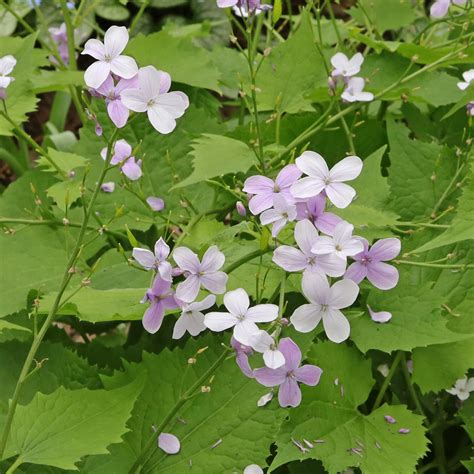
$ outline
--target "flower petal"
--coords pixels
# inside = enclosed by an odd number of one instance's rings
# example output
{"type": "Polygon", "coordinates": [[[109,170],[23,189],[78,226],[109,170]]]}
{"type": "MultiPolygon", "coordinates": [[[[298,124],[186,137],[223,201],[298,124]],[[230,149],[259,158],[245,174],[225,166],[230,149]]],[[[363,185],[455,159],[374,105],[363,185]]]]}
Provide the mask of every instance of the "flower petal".
{"type": "Polygon", "coordinates": [[[359,176],[362,170],[363,164],[362,160],[356,156],[348,156],[339,162],[330,170],[329,175],[332,182],[340,182],[353,180],[359,176]]]}
{"type": "Polygon", "coordinates": [[[371,319],[375,322],[380,323],[386,323],[392,318],[392,314],[390,312],[386,311],[381,311],[377,312],[373,311],[371,307],[367,305],[371,319]]]}
{"type": "Polygon", "coordinates": [[[264,195],[273,194],[275,185],[274,181],[267,177],[259,175],[248,177],[244,183],[243,192],[257,195],[264,194],[264,195]]]}
{"type": "Polygon", "coordinates": [[[283,366],[285,363],[285,359],[282,353],[278,350],[267,349],[263,354],[263,359],[266,366],[273,369],[276,369],[283,366]]]}
{"type": "Polygon", "coordinates": [[[302,356],[301,351],[298,345],[290,338],[286,337],[281,339],[278,348],[283,354],[286,362],[285,365],[286,370],[292,371],[299,367],[301,360],[302,356]]]}
{"type": "Polygon", "coordinates": [[[110,64],[110,69],[113,73],[122,78],[127,79],[131,79],[136,75],[138,71],[138,67],[136,61],[132,57],[128,56],[121,55],[113,59],[110,64]]]}
{"type": "Polygon", "coordinates": [[[164,315],[164,309],[163,305],[159,303],[152,303],[146,311],[143,317],[142,323],[145,330],[151,334],[155,334],[160,328],[162,324],[164,315]]]}
{"type": "Polygon", "coordinates": [[[180,450],[180,441],[175,435],[167,433],[161,433],[158,438],[158,447],[168,454],[177,454],[180,450]]]}
{"type": "Polygon", "coordinates": [[[306,364],[298,368],[293,372],[297,381],[309,386],[315,386],[318,384],[323,371],[320,367],[313,365],[306,364]]]}
{"type": "Polygon", "coordinates": [[[291,192],[294,197],[304,199],[313,197],[321,193],[321,192],[326,186],[325,181],[320,178],[314,177],[303,177],[294,183],[291,187],[291,192]]]}
{"type": "Polygon", "coordinates": [[[261,385],[268,387],[274,387],[280,385],[285,382],[286,378],[286,369],[282,368],[276,369],[272,369],[265,367],[259,368],[253,371],[255,378],[261,385]]]}
{"type": "Polygon", "coordinates": [[[323,313],[323,325],[328,339],[336,343],[339,343],[344,341],[349,337],[350,333],[350,326],[349,322],[345,316],[337,309],[330,308],[323,313]]]}
{"type": "Polygon", "coordinates": [[[102,42],[96,39],[89,39],[85,44],[82,52],[80,53],[83,55],[87,55],[91,56],[95,59],[101,61],[104,59],[105,50],[104,45],[102,42]]]}
{"type": "Polygon", "coordinates": [[[114,124],[117,128],[121,128],[125,126],[128,120],[129,114],[129,109],[119,100],[111,100],[107,105],[107,111],[110,118],[114,124]]]}
{"type": "Polygon", "coordinates": [[[235,316],[229,313],[223,312],[210,312],[205,315],[204,320],[204,325],[212,331],[218,332],[226,330],[236,325],[239,321],[235,316]]]}
{"type": "Polygon", "coordinates": [[[122,26],[117,26],[113,25],[106,32],[104,36],[104,52],[112,58],[119,56],[125,48],[129,40],[129,35],[126,27],[122,26]]]}
{"type": "Polygon", "coordinates": [[[303,293],[310,302],[322,305],[328,304],[328,302],[330,295],[330,289],[329,284],[326,277],[318,272],[311,273],[304,273],[302,281],[302,289],[303,293]]]}
{"type": "Polygon", "coordinates": [[[310,256],[313,255],[311,250],[313,246],[316,242],[318,238],[318,233],[315,227],[307,218],[296,223],[294,233],[295,240],[299,247],[306,256],[310,256]]]}
{"type": "Polygon", "coordinates": [[[399,239],[395,238],[387,238],[379,240],[373,244],[368,253],[371,258],[376,260],[385,261],[390,260],[396,258],[399,254],[401,250],[401,243],[399,239]]]}
{"type": "Polygon", "coordinates": [[[86,85],[94,89],[98,89],[107,78],[111,71],[110,64],[103,61],[96,61],[88,67],[84,74],[84,80],[86,85]]]}
{"type": "Polygon", "coordinates": [[[296,272],[304,270],[308,265],[307,257],[299,250],[289,246],[284,245],[276,248],[273,254],[272,260],[279,266],[285,270],[291,272],[296,272]]]}
{"type": "Polygon", "coordinates": [[[224,296],[224,306],[228,309],[230,313],[236,316],[245,316],[249,307],[250,303],[248,295],[246,291],[241,288],[231,291],[227,292],[224,296]]]}
{"type": "Polygon", "coordinates": [[[367,266],[359,262],[353,262],[348,268],[344,275],[344,279],[349,279],[353,281],[358,285],[367,275],[367,266]]]}
{"type": "Polygon", "coordinates": [[[154,268],[156,263],[154,254],[149,250],[141,248],[134,248],[132,252],[133,258],[141,265],[145,268],[149,270],[149,269],[154,268]]]}
{"type": "Polygon", "coordinates": [[[351,306],[355,301],[359,293],[359,287],[353,280],[349,279],[343,279],[338,281],[331,287],[330,291],[330,295],[328,301],[329,306],[334,308],[339,309],[345,308],[351,306]]]}
{"type": "Polygon", "coordinates": [[[173,258],[179,267],[183,270],[188,271],[192,273],[199,273],[200,269],[200,263],[197,255],[188,248],[186,247],[176,247],[173,252],[173,258]]]}
{"type": "Polygon", "coordinates": [[[277,305],[271,304],[259,304],[248,309],[246,313],[245,319],[254,322],[258,323],[269,322],[273,321],[278,317],[278,313],[279,309],[277,305]]]}
{"type": "Polygon", "coordinates": [[[291,317],[291,322],[294,327],[298,332],[307,333],[312,331],[316,328],[320,321],[322,316],[321,309],[319,305],[309,304],[304,304],[296,309],[291,317]]]}
{"type": "Polygon", "coordinates": [[[356,194],[355,190],[350,186],[344,183],[335,182],[337,183],[331,183],[324,189],[330,201],[337,207],[342,209],[347,207],[352,201],[356,194]]]}
{"type": "Polygon", "coordinates": [[[212,293],[217,294],[222,294],[226,291],[226,287],[228,279],[228,275],[221,271],[210,273],[203,274],[199,278],[202,286],[212,293]]]}
{"type": "Polygon", "coordinates": [[[291,378],[287,378],[280,386],[278,396],[279,403],[281,407],[288,407],[286,406],[297,407],[301,402],[302,397],[300,389],[297,382],[291,378]]]}
{"type": "Polygon", "coordinates": [[[258,330],[257,326],[254,322],[243,320],[237,323],[234,327],[233,335],[236,340],[242,344],[250,346],[253,340],[254,335],[258,330]]]}
{"type": "Polygon", "coordinates": [[[201,271],[206,272],[214,272],[220,269],[224,265],[225,261],[225,257],[223,253],[219,250],[217,246],[213,246],[209,247],[203,256],[201,263],[201,271]]]}
{"type": "Polygon", "coordinates": [[[311,151],[305,151],[300,157],[296,158],[295,162],[298,169],[304,173],[309,176],[318,178],[324,182],[329,176],[329,170],[326,163],[325,159],[319,154],[315,152],[311,151]]]}
{"type": "Polygon", "coordinates": [[[249,209],[253,215],[257,215],[270,208],[273,206],[273,193],[269,193],[267,194],[261,194],[255,195],[250,199],[249,204],[249,209]]]}
{"type": "Polygon", "coordinates": [[[137,112],[145,112],[147,109],[147,102],[143,94],[140,90],[136,89],[127,89],[121,93],[121,100],[124,105],[130,110],[137,112]]]}
{"type": "Polygon", "coordinates": [[[183,282],[179,283],[176,289],[176,297],[180,300],[187,302],[191,302],[195,300],[199,292],[200,286],[200,280],[197,275],[191,274],[186,278],[183,282]]]}
{"type": "Polygon", "coordinates": [[[370,282],[376,287],[382,290],[388,290],[393,288],[397,285],[399,278],[399,274],[398,270],[394,266],[381,262],[371,262],[367,268],[367,277],[370,282]]]}
{"type": "Polygon", "coordinates": [[[164,109],[157,104],[149,106],[147,110],[147,114],[151,124],[157,131],[163,134],[169,134],[174,130],[176,126],[176,122],[174,118],[164,109]]]}
{"type": "Polygon", "coordinates": [[[275,181],[279,188],[282,189],[290,187],[293,183],[301,177],[302,173],[300,169],[294,164],[290,164],[285,166],[278,174],[275,181]]]}

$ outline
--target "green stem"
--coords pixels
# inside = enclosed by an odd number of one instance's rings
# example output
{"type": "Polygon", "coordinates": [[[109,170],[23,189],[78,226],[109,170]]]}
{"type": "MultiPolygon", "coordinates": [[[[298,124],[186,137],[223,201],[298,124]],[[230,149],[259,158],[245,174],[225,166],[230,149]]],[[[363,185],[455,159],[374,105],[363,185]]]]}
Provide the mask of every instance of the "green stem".
{"type": "Polygon", "coordinates": [[[250,253],[224,268],[224,272],[228,274],[229,273],[230,273],[242,265],[273,250],[273,247],[268,247],[267,249],[263,250],[258,250],[250,253]]]}
{"type": "Polygon", "coordinates": [[[21,164],[17,158],[6,150],[4,149],[0,149],[0,159],[6,162],[18,177],[22,175],[26,170],[21,164]]]}
{"type": "Polygon", "coordinates": [[[13,474],[14,472],[23,462],[20,457],[18,457],[9,468],[6,472],[6,474],[13,474]]]}
{"type": "Polygon", "coordinates": [[[408,390],[413,401],[418,411],[421,415],[426,416],[417,395],[414,387],[412,383],[410,374],[408,370],[407,364],[406,357],[404,353],[400,351],[402,355],[401,363],[401,367],[402,371],[408,390]]]}
{"type": "Polygon", "coordinates": [[[130,36],[131,36],[138,23],[142,16],[145,10],[149,4],[149,0],[143,0],[142,2],[139,10],[135,16],[130,26],[129,31],[130,36]]]}
{"type": "Polygon", "coordinates": [[[474,268],[474,264],[440,264],[424,262],[418,262],[402,260],[395,260],[394,263],[399,264],[403,264],[415,266],[434,268],[455,269],[459,269],[474,268]]]}
{"type": "Polygon", "coordinates": [[[402,359],[403,353],[399,351],[396,356],[391,366],[388,374],[384,381],[380,390],[377,396],[373,406],[372,411],[376,410],[380,405],[392,379],[396,371],[398,365],[402,359]]]}

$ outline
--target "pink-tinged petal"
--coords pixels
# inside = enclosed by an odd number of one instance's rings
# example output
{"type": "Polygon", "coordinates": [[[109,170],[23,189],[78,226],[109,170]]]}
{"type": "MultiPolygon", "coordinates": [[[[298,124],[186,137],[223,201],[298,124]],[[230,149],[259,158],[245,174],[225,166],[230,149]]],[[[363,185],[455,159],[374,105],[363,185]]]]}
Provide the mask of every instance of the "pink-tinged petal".
{"type": "Polygon", "coordinates": [[[111,100],[107,105],[107,111],[110,118],[114,124],[117,128],[121,128],[125,126],[128,120],[129,116],[129,109],[125,107],[120,100],[111,100]]]}
{"type": "Polygon", "coordinates": [[[137,112],[145,112],[147,109],[147,102],[143,94],[140,90],[136,89],[127,89],[121,93],[121,100],[124,105],[130,110],[137,112]]]}
{"type": "Polygon", "coordinates": [[[347,240],[344,244],[342,253],[346,256],[355,256],[363,252],[363,245],[360,239],[358,238],[354,238],[347,240]]]}
{"type": "Polygon", "coordinates": [[[254,369],[253,373],[258,383],[267,387],[274,387],[280,385],[284,383],[286,379],[286,374],[287,370],[285,368],[271,369],[266,367],[254,369]]]}
{"type": "Polygon", "coordinates": [[[297,382],[291,378],[287,378],[280,386],[278,396],[279,403],[281,407],[289,407],[287,406],[296,407],[300,405],[302,397],[300,389],[297,382]]]}
{"type": "Polygon", "coordinates": [[[238,342],[245,345],[250,346],[253,340],[255,333],[259,330],[257,325],[251,321],[243,320],[237,323],[234,327],[233,336],[238,342]]]}
{"type": "Polygon", "coordinates": [[[141,248],[134,248],[132,252],[133,257],[140,265],[149,270],[149,269],[154,268],[156,263],[154,254],[149,250],[141,248]]]}
{"type": "Polygon", "coordinates": [[[324,211],[326,204],[326,198],[324,194],[318,194],[318,195],[314,197],[309,199],[307,202],[307,207],[310,212],[313,216],[317,216],[319,217],[324,211]]]}
{"type": "Polygon", "coordinates": [[[109,57],[114,58],[121,54],[125,48],[129,40],[129,35],[127,29],[123,26],[119,27],[114,25],[109,28],[106,32],[104,36],[104,48],[105,54],[111,56],[109,57]]]}
{"type": "Polygon", "coordinates": [[[332,66],[337,70],[345,70],[347,65],[349,61],[348,57],[344,54],[340,52],[337,53],[331,57],[330,61],[332,66]]]}
{"type": "Polygon", "coordinates": [[[126,56],[121,55],[113,59],[110,64],[110,69],[113,73],[122,78],[127,79],[131,79],[136,75],[138,71],[138,67],[136,61],[132,57],[126,56]]]}
{"type": "Polygon", "coordinates": [[[159,132],[163,134],[169,134],[174,130],[176,126],[176,122],[174,118],[165,110],[161,107],[156,104],[148,107],[147,112],[148,118],[153,127],[159,132]]]}
{"type": "Polygon", "coordinates": [[[373,259],[383,261],[391,260],[398,256],[401,250],[401,243],[399,239],[395,238],[386,238],[375,242],[368,252],[369,256],[373,259]]]}
{"type": "Polygon", "coordinates": [[[356,156],[348,156],[336,164],[330,171],[329,175],[332,182],[338,182],[349,181],[354,179],[359,176],[362,170],[363,164],[362,160],[356,156]]]}
{"type": "Polygon", "coordinates": [[[171,287],[171,282],[167,280],[163,280],[160,276],[156,276],[153,283],[152,289],[152,293],[155,295],[163,295],[169,292],[171,287]]]}
{"type": "Polygon", "coordinates": [[[154,301],[145,312],[142,322],[144,329],[151,334],[155,334],[160,328],[162,324],[164,315],[164,309],[163,305],[159,302],[155,303],[154,301]]]}
{"type": "Polygon", "coordinates": [[[159,212],[165,208],[165,204],[163,199],[159,198],[160,197],[148,196],[146,200],[147,203],[153,211],[159,212]]]}
{"type": "Polygon", "coordinates": [[[318,233],[315,227],[307,218],[296,223],[295,227],[294,236],[297,244],[304,254],[308,256],[312,255],[311,249],[316,242],[318,238],[318,233]]]}
{"type": "Polygon", "coordinates": [[[231,7],[237,5],[238,1],[239,0],[217,0],[217,6],[220,8],[226,8],[231,7]]]}
{"type": "Polygon", "coordinates": [[[87,55],[91,56],[95,59],[100,61],[104,60],[104,51],[105,53],[104,45],[102,42],[96,39],[89,39],[85,44],[82,52],[80,53],[83,55],[87,55]]]}
{"type": "Polygon", "coordinates": [[[325,236],[320,236],[312,247],[311,250],[313,254],[318,255],[332,254],[335,250],[335,246],[334,241],[331,237],[325,236]]]}
{"type": "Polygon", "coordinates": [[[268,195],[273,195],[275,183],[270,178],[263,176],[258,175],[256,176],[252,176],[246,179],[245,184],[244,182],[243,192],[257,195],[261,194],[268,195]]]}
{"type": "Polygon", "coordinates": [[[226,330],[236,325],[240,320],[230,313],[222,312],[210,312],[205,315],[204,320],[204,325],[212,331],[218,332],[226,330]]]}
{"type": "Polygon", "coordinates": [[[321,376],[323,372],[321,368],[317,366],[308,364],[300,367],[295,370],[294,373],[296,380],[299,382],[309,386],[316,386],[319,382],[321,376]]]}
{"type": "Polygon", "coordinates": [[[342,220],[340,217],[332,213],[326,212],[314,219],[314,224],[317,229],[322,232],[329,235],[333,235],[334,229],[342,220]]]}
{"type": "Polygon", "coordinates": [[[126,159],[131,155],[132,151],[132,147],[125,140],[121,139],[115,143],[114,148],[114,158],[119,162],[120,162],[126,159]]]}
{"type": "Polygon", "coordinates": [[[121,169],[122,173],[130,180],[134,181],[139,180],[142,175],[141,165],[141,161],[136,162],[134,157],[130,157],[122,166],[121,169]]]}
{"type": "Polygon", "coordinates": [[[172,281],[172,276],[173,270],[172,266],[168,261],[164,261],[159,264],[158,269],[159,274],[161,278],[167,281],[172,281]]]}
{"type": "Polygon", "coordinates": [[[200,273],[200,264],[198,256],[187,247],[179,247],[174,249],[173,253],[173,257],[178,266],[182,269],[189,272],[194,273],[200,273]]]}
{"type": "Polygon", "coordinates": [[[272,237],[276,238],[280,231],[284,228],[288,221],[285,217],[274,222],[272,228],[272,232],[271,230],[272,237]]]}
{"type": "MultiPolygon", "coordinates": [[[[243,474],[263,474],[263,470],[259,465],[255,464],[251,464],[247,466],[246,466],[243,472],[243,474]]],[[[273,398],[273,393],[272,396],[273,398]]]]}
{"type": "Polygon", "coordinates": [[[219,251],[218,247],[214,245],[208,248],[208,249],[203,256],[201,263],[201,272],[214,272],[220,269],[224,265],[225,261],[225,257],[223,253],[219,251]]]}
{"type": "Polygon", "coordinates": [[[397,269],[393,266],[382,262],[371,262],[367,268],[367,277],[370,282],[376,287],[382,290],[388,290],[393,288],[397,285],[399,278],[399,273],[397,269]]]}
{"type": "Polygon", "coordinates": [[[291,192],[294,197],[304,199],[313,197],[321,193],[321,192],[326,186],[325,181],[319,178],[313,177],[303,177],[294,183],[291,187],[291,192]]]}
{"type": "Polygon", "coordinates": [[[302,283],[302,289],[303,293],[307,299],[311,302],[316,304],[323,305],[327,304],[331,294],[329,284],[326,277],[318,272],[314,272],[310,273],[305,272],[303,276],[302,283]]]}
{"type": "Polygon", "coordinates": [[[124,91],[130,89],[138,89],[139,87],[138,74],[133,77],[129,79],[123,79],[123,78],[119,80],[115,88],[115,93],[120,94],[124,91]]]}
{"type": "Polygon", "coordinates": [[[261,213],[260,220],[262,225],[267,225],[278,221],[282,219],[282,216],[280,212],[275,210],[276,209],[269,209],[261,213]]]}
{"type": "Polygon", "coordinates": [[[290,338],[286,337],[281,339],[278,348],[283,354],[285,358],[285,368],[290,371],[294,370],[300,366],[302,356],[301,351],[297,344],[290,338]]]}
{"type": "Polygon", "coordinates": [[[246,354],[242,352],[238,352],[236,356],[236,362],[243,374],[249,378],[254,378],[254,374],[252,368],[251,368],[249,363],[247,354],[246,354]]]}
{"type": "Polygon", "coordinates": [[[298,332],[307,333],[312,331],[316,328],[320,321],[322,316],[321,312],[321,308],[319,305],[311,304],[304,304],[295,310],[291,318],[291,322],[292,324],[298,332]]]}
{"type": "Polygon", "coordinates": [[[280,246],[275,249],[272,260],[279,266],[285,270],[291,272],[296,272],[304,270],[308,265],[307,259],[305,255],[299,250],[289,246],[280,246]]]}
{"type": "Polygon", "coordinates": [[[371,307],[367,305],[371,319],[375,322],[380,323],[387,323],[392,318],[392,314],[390,312],[386,311],[381,311],[377,312],[373,311],[371,307]]]}
{"type": "Polygon", "coordinates": [[[323,157],[319,154],[315,152],[309,151],[305,151],[300,157],[296,158],[295,162],[297,167],[304,173],[309,176],[318,178],[324,182],[329,176],[329,170],[327,166],[326,162],[323,157]]]}
{"type": "Polygon", "coordinates": [[[184,113],[189,103],[188,101],[183,100],[182,93],[174,92],[162,94],[156,98],[155,103],[159,108],[160,112],[165,111],[174,119],[181,117],[184,113]]]}
{"type": "Polygon", "coordinates": [[[354,237],[362,243],[363,249],[360,253],[354,255],[351,257],[355,260],[359,260],[366,259],[368,254],[369,247],[369,243],[365,238],[357,236],[354,237]]]}
{"type": "Polygon", "coordinates": [[[200,286],[200,280],[197,275],[191,274],[182,282],[178,284],[176,291],[176,297],[180,300],[187,302],[191,302],[195,300],[199,292],[200,286]]]}
{"type": "MultiPolygon", "coordinates": [[[[352,233],[354,229],[354,226],[346,221],[343,221],[338,224],[334,230],[334,241],[339,244],[343,244],[347,241],[352,238],[352,233]]],[[[362,250],[362,245],[361,248],[362,250]]]]}
{"type": "MultiPolygon", "coordinates": [[[[153,68],[158,74],[154,72],[146,77],[147,81],[155,77],[159,86],[157,89],[157,84],[150,84],[147,89],[147,92],[149,92],[153,95],[164,94],[168,92],[171,86],[171,77],[166,71],[156,70],[153,66],[149,66],[146,68],[153,68]]],[[[141,69],[146,69],[145,67],[141,69]]]]}
{"type": "Polygon", "coordinates": [[[86,85],[94,89],[98,89],[107,78],[111,71],[110,64],[104,61],[97,61],[88,67],[84,74],[84,78],[86,85]]]}
{"type": "Polygon", "coordinates": [[[111,75],[109,75],[106,79],[96,91],[103,95],[103,96],[108,97],[109,95],[110,94],[114,92],[115,88],[113,79],[111,75]]]}
{"type": "Polygon", "coordinates": [[[285,359],[282,353],[278,350],[267,349],[263,354],[263,359],[266,366],[273,369],[276,369],[283,366],[285,363],[285,359]]]}
{"type": "Polygon", "coordinates": [[[281,170],[277,176],[275,181],[277,185],[280,190],[286,188],[290,187],[293,183],[301,177],[302,173],[299,169],[295,164],[291,164],[286,166],[281,170]]]}
{"type": "Polygon", "coordinates": [[[344,276],[345,279],[349,279],[353,281],[357,284],[359,284],[367,275],[367,269],[366,265],[363,264],[358,262],[353,262],[348,268],[344,276]]]}
{"type": "Polygon", "coordinates": [[[350,333],[350,326],[349,322],[345,316],[338,309],[328,308],[322,315],[324,329],[329,340],[336,343],[340,343],[344,341],[349,337],[350,333]]]}
{"type": "Polygon", "coordinates": [[[339,277],[345,274],[346,268],[346,261],[334,255],[328,254],[317,256],[316,261],[316,266],[318,270],[320,270],[327,275],[331,277],[339,277]]]}
{"type": "Polygon", "coordinates": [[[222,294],[226,291],[226,287],[228,279],[228,275],[221,271],[210,273],[198,276],[203,287],[212,293],[218,294],[222,294]]]}
{"type": "Polygon", "coordinates": [[[154,99],[160,94],[160,85],[162,78],[162,74],[165,74],[161,71],[159,71],[153,66],[148,66],[140,68],[138,72],[138,77],[139,87],[147,101],[154,99]]]}
{"type": "Polygon", "coordinates": [[[249,209],[253,215],[257,215],[273,206],[273,192],[268,194],[263,194],[255,195],[250,199],[249,204],[249,209]]]}
{"type": "Polygon", "coordinates": [[[278,306],[273,304],[259,304],[248,309],[246,315],[245,319],[257,323],[261,323],[274,321],[278,316],[278,306]]]}
{"type": "Polygon", "coordinates": [[[180,450],[180,441],[175,435],[167,433],[161,433],[158,438],[158,447],[168,454],[177,454],[180,450]]]}
{"type": "Polygon", "coordinates": [[[154,251],[156,258],[160,261],[164,260],[169,257],[170,252],[170,248],[167,243],[166,243],[162,237],[160,237],[160,239],[156,242],[154,247],[154,251]]]}
{"type": "Polygon", "coordinates": [[[353,281],[349,279],[344,279],[334,283],[330,290],[330,296],[328,302],[329,305],[334,308],[339,309],[345,308],[351,306],[355,301],[359,293],[359,288],[357,284],[353,281]]]}
{"type": "Polygon", "coordinates": [[[214,305],[216,301],[216,297],[213,295],[207,295],[203,300],[194,302],[188,305],[187,306],[186,310],[189,311],[200,311],[205,310],[210,308],[214,305]]]}
{"type": "Polygon", "coordinates": [[[350,186],[344,183],[331,183],[324,189],[330,201],[337,207],[342,209],[347,207],[352,201],[356,194],[355,190],[350,186]]]}
{"type": "Polygon", "coordinates": [[[165,309],[176,309],[180,307],[174,295],[170,295],[161,300],[165,309]]]}
{"type": "Polygon", "coordinates": [[[227,292],[224,296],[224,305],[233,315],[238,316],[245,316],[249,307],[250,303],[249,298],[247,293],[244,289],[240,288],[235,290],[227,292]]]}
{"type": "Polygon", "coordinates": [[[430,12],[430,16],[434,18],[440,18],[444,17],[447,13],[450,5],[450,0],[437,0],[431,5],[430,12]]]}

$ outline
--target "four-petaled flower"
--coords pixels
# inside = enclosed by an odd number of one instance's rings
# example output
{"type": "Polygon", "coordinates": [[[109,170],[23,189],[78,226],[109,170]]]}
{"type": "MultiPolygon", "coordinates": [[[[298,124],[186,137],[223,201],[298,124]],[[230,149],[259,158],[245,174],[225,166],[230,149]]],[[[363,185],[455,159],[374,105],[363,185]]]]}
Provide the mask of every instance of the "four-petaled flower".
{"type": "Polygon", "coordinates": [[[332,77],[339,77],[348,78],[355,75],[359,73],[361,66],[364,61],[364,57],[361,53],[357,53],[350,59],[343,53],[337,52],[331,59],[331,63],[334,69],[331,73],[332,77]]]}
{"type": "MultiPolygon", "coordinates": [[[[13,70],[17,62],[14,56],[10,55],[7,55],[0,58],[0,91],[3,95],[5,90],[15,79],[9,75],[13,70]]],[[[4,97],[0,97],[1,100],[4,97]]]]}
{"type": "Polygon", "coordinates": [[[206,329],[204,322],[204,315],[202,311],[210,308],[215,304],[216,298],[214,295],[209,295],[201,301],[197,301],[189,304],[185,303],[182,306],[182,312],[175,324],[172,337],[174,339],[179,339],[188,331],[192,336],[196,336],[206,329]]]}
{"type": "MultiPolygon", "coordinates": [[[[123,174],[129,179],[133,181],[138,180],[142,175],[141,164],[141,160],[136,161],[134,156],[131,156],[132,152],[132,148],[125,140],[121,139],[115,143],[114,149],[114,153],[110,161],[110,165],[119,165],[123,174]]],[[[107,148],[103,148],[101,152],[101,156],[105,161],[107,153],[107,148]]]]}
{"type": "Polygon", "coordinates": [[[457,85],[460,90],[466,90],[474,80],[474,69],[470,69],[470,70],[463,72],[462,76],[463,76],[464,81],[458,82],[457,85]]]}
{"type": "Polygon", "coordinates": [[[247,292],[244,289],[240,288],[229,292],[224,295],[224,304],[229,312],[212,312],[205,315],[204,323],[211,331],[223,331],[232,327],[234,328],[233,333],[234,338],[239,342],[247,346],[252,346],[254,334],[258,332],[258,327],[255,323],[261,323],[274,321],[278,316],[278,306],[271,304],[262,304],[251,307],[247,292]]]}
{"type": "Polygon", "coordinates": [[[474,391],[474,378],[469,378],[465,377],[456,381],[454,387],[446,390],[449,394],[455,395],[462,401],[468,400],[470,393],[474,391]]]}
{"type": "Polygon", "coordinates": [[[326,202],[326,198],[323,194],[319,194],[316,196],[308,199],[303,202],[296,202],[297,214],[297,220],[309,219],[316,228],[317,229],[325,234],[332,235],[335,227],[342,219],[338,216],[329,212],[325,212],[326,202]]]}
{"type": "Polygon", "coordinates": [[[352,103],[353,102],[366,102],[373,101],[374,97],[373,93],[364,91],[365,84],[365,80],[359,76],[350,78],[344,91],[341,95],[341,97],[344,101],[352,103]]]}
{"type": "Polygon", "coordinates": [[[160,274],[161,278],[167,281],[172,281],[172,265],[167,261],[170,251],[169,247],[162,237],[155,243],[154,249],[154,253],[147,249],[139,248],[137,247],[133,249],[132,256],[141,266],[148,270],[154,269],[160,274]]]}
{"type": "Polygon", "coordinates": [[[266,366],[273,369],[280,367],[285,363],[285,359],[282,353],[278,348],[275,339],[264,330],[258,330],[252,337],[253,341],[251,346],[255,351],[263,354],[263,359],[266,366]]]}
{"type": "Polygon", "coordinates": [[[262,225],[272,224],[272,236],[276,237],[278,234],[289,221],[294,221],[297,215],[296,206],[290,202],[287,201],[284,196],[280,194],[281,195],[275,195],[273,199],[273,208],[265,210],[261,215],[260,218],[262,225]]]}
{"type": "Polygon", "coordinates": [[[285,407],[289,406],[296,407],[301,403],[301,392],[298,383],[302,383],[306,385],[313,386],[318,385],[322,372],[321,368],[314,365],[306,365],[300,366],[302,355],[298,346],[289,338],[284,338],[280,340],[278,348],[282,353],[285,359],[285,364],[277,369],[272,369],[265,367],[254,370],[254,374],[257,381],[261,384],[267,387],[274,387],[279,386],[278,399],[281,406],[285,407]]]}

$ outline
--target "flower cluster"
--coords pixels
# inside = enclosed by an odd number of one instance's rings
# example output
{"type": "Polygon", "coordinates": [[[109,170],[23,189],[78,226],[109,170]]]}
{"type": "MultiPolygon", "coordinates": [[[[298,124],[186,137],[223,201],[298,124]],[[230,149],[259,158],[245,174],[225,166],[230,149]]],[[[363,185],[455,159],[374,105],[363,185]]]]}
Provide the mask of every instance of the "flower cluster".
{"type": "MultiPolygon", "coordinates": [[[[464,80],[457,83],[458,88],[463,91],[469,88],[469,87],[474,80],[474,69],[469,69],[471,70],[465,71],[462,75],[464,80]]],[[[466,106],[467,112],[470,116],[474,116],[474,102],[470,101],[466,106]]]]}
{"type": "Polygon", "coordinates": [[[217,0],[217,6],[220,8],[226,8],[231,7],[236,15],[245,18],[254,15],[258,15],[265,11],[272,9],[272,5],[266,4],[261,4],[261,0],[217,0]]]}
{"type": "Polygon", "coordinates": [[[6,55],[0,59],[0,100],[4,100],[6,97],[6,89],[15,79],[12,77],[10,75],[17,63],[16,59],[11,55],[6,55]]]}

